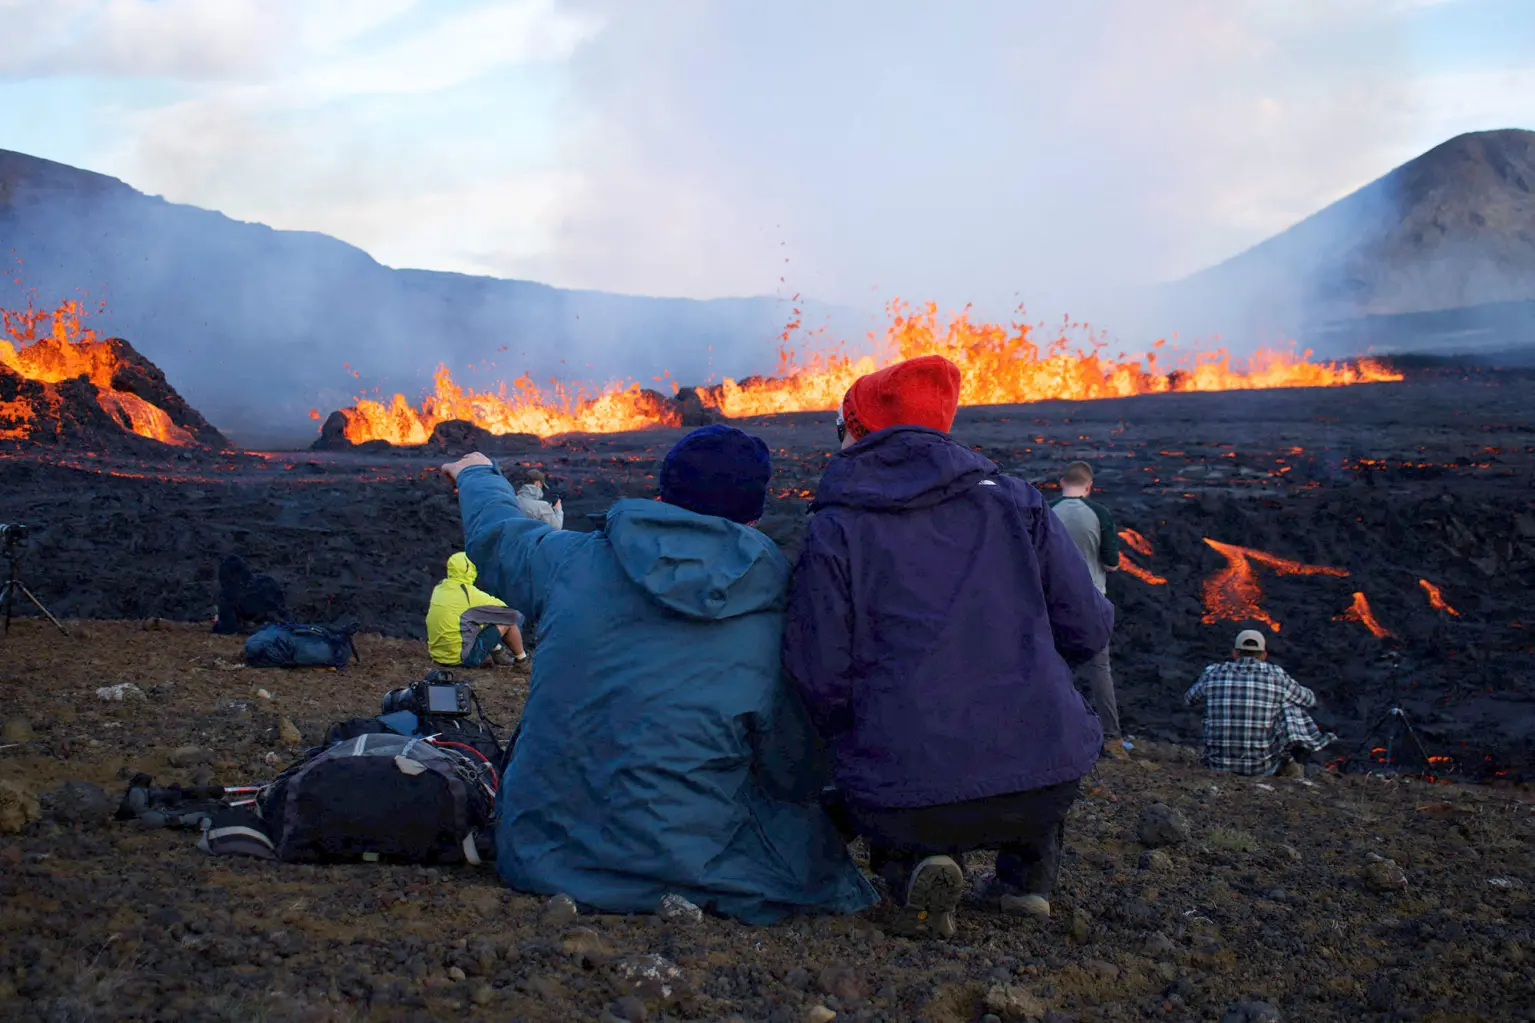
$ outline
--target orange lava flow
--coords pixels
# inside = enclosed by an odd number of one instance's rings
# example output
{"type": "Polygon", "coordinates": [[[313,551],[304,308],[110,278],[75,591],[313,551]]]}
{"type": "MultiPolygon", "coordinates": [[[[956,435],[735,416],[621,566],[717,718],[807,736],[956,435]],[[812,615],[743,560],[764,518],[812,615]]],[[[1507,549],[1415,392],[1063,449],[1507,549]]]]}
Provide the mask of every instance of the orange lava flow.
{"type": "MultiPolygon", "coordinates": [[[[962,405],[1014,404],[1051,399],[1095,399],[1164,392],[1333,386],[1400,380],[1402,375],[1370,359],[1354,364],[1311,362],[1309,352],[1260,351],[1236,369],[1224,350],[1189,353],[1163,367],[1155,350],[1142,357],[1107,357],[1095,341],[1085,353],[1063,335],[1045,343],[1036,342],[1034,326],[974,323],[965,312],[941,323],[934,303],[914,311],[898,301],[889,305],[890,323],[872,355],[849,355],[842,344],[791,350],[787,340],[797,321],[782,335],[777,369],[772,376],[730,380],[698,389],[700,400],[729,417],[835,409],[855,378],[900,360],[937,353],[956,363],[963,373],[962,405]]],[[[400,394],[387,401],[360,399],[354,408],[342,410],[351,442],[381,439],[397,443],[421,443],[438,422],[461,417],[494,433],[618,432],[653,425],[677,425],[679,415],[660,397],[633,384],[612,385],[592,395],[568,393],[558,386],[546,393],[525,376],[493,393],[474,393],[456,387],[447,368],[439,368],[432,393],[415,407],[400,394]]]]}
{"type": "MultiPolygon", "coordinates": [[[[1150,585],[1166,585],[1167,580],[1138,565],[1121,552],[1119,567],[1128,574],[1150,585]]],[[[1151,544],[1135,530],[1126,528],[1119,531],[1117,536],[1131,549],[1150,558],[1154,554],[1151,544]]]]}
{"type": "MultiPolygon", "coordinates": [[[[84,308],[79,301],[68,300],[51,312],[28,307],[24,312],[0,308],[0,365],[24,378],[50,385],[84,376],[96,387],[98,404],[126,430],[170,445],[187,445],[194,439],[189,432],[176,425],[162,409],[134,394],[114,389],[112,381],[119,362],[111,344],[100,340],[93,330],[83,324],[84,308]]],[[[0,439],[26,439],[36,412],[24,398],[0,403],[0,418],[20,425],[0,431],[0,439]]],[[[54,405],[61,400],[50,386],[45,386],[45,398],[54,405]]]]}
{"type": "Polygon", "coordinates": [[[1449,615],[1459,617],[1460,613],[1443,599],[1441,588],[1423,578],[1418,583],[1427,595],[1432,607],[1449,615]]]}
{"type": "Polygon", "coordinates": [[[1221,620],[1231,621],[1255,620],[1265,623],[1277,633],[1282,629],[1280,623],[1265,612],[1260,605],[1262,594],[1253,565],[1257,563],[1281,575],[1327,575],[1337,577],[1348,577],[1348,571],[1340,568],[1306,564],[1254,549],[1221,543],[1205,537],[1204,542],[1223,556],[1228,566],[1204,582],[1202,594],[1206,612],[1201,621],[1209,625],[1221,620]]]}
{"type": "Polygon", "coordinates": [[[1350,607],[1333,619],[1337,621],[1353,621],[1361,623],[1377,638],[1387,638],[1395,635],[1383,627],[1375,617],[1363,592],[1355,592],[1350,607]]]}

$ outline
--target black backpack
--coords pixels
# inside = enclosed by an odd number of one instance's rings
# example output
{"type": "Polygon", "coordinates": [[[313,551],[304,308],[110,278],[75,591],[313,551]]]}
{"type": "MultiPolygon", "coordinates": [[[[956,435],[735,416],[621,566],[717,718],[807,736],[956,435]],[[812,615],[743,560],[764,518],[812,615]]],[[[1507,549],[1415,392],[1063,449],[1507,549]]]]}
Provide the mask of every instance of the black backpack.
{"type": "Polygon", "coordinates": [[[290,862],[354,862],[360,859],[412,863],[479,863],[475,832],[492,821],[497,780],[494,769],[481,755],[431,743],[427,739],[377,733],[364,733],[316,751],[282,775],[261,793],[257,807],[277,859],[290,862]]]}
{"type": "Polygon", "coordinates": [[[343,668],[353,660],[359,660],[353,636],[358,626],[352,625],[340,629],[321,626],[285,623],[266,625],[248,638],[245,644],[245,661],[252,667],[324,667],[343,668]]]}

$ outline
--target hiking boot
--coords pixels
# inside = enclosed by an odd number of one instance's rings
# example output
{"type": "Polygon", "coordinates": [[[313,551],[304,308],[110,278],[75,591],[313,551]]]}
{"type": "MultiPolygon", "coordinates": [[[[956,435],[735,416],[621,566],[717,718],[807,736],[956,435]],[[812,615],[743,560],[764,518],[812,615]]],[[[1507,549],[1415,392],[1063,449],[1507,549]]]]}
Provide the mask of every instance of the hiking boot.
{"type": "Polygon", "coordinates": [[[498,646],[492,651],[491,658],[493,665],[500,667],[512,667],[515,663],[515,657],[508,649],[503,646],[498,646]]]}
{"type": "Polygon", "coordinates": [[[1002,911],[1008,915],[1032,917],[1038,919],[1048,919],[1051,914],[1051,908],[1047,899],[1037,894],[1028,894],[1024,895],[1004,895],[999,900],[1002,911]]]}
{"type": "Polygon", "coordinates": [[[956,931],[955,912],[964,890],[964,874],[958,863],[949,856],[929,856],[916,866],[907,885],[905,904],[896,914],[892,922],[897,931],[911,936],[928,935],[945,938],[952,937],[956,931]]]}

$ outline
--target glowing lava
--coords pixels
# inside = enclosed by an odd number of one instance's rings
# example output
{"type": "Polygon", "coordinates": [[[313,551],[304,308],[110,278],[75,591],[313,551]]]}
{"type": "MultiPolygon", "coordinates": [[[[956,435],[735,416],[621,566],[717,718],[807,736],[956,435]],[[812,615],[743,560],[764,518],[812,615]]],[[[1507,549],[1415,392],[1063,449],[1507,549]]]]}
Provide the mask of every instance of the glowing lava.
{"type": "Polygon", "coordinates": [[[1382,626],[1375,617],[1363,592],[1355,592],[1350,607],[1332,620],[1339,621],[1353,621],[1361,623],[1377,638],[1394,638],[1394,634],[1382,626]]]}
{"type": "Polygon", "coordinates": [[[1228,566],[1204,582],[1202,592],[1206,613],[1201,620],[1208,625],[1222,620],[1231,621],[1255,620],[1265,623],[1277,633],[1281,630],[1280,623],[1267,614],[1259,604],[1262,594],[1253,565],[1257,563],[1281,575],[1324,575],[1347,578],[1349,571],[1339,568],[1306,564],[1254,549],[1221,543],[1205,537],[1204,542],[1223,556],[1228,566]]]}
{"type": "MultiPolygon", "coordinates": [[[[851,356],[840,346],[794,351],[787,345],[792,323],[780,343],[778,368],[773,376],[731,380],[697,390],[701,401],[729,417],[835,409],[856,377],[894,362],[924,354],[942,354],[956,363],[965,375],[960,402],[966,405],[1023,403],[1049,399],[1095,399],[1163,392],[1330,386],[1400,380],[1402,375],[1367,359],[1355,365],[1311,362],[1309,352],[1259,351],[1238,370],[1224,351],[1188,353],[1179,364],[1161,365],[1155,350],[1141,358],[1104,356],[1097,342],[1084,354],[1063,335],[1043,345],[1035,341],[1033,326],[974,323],[964,312],[941,325],[935,304],[913,312],[897,301],[889,307],[891,322],[875,355],[851,356]]],[[[525,376],[490,393],[459,389],[444,366],[435,375],[434,390],[417,407],[398,394],[388,401],[359,399],[355,407],[343,410],[346,438],[354,443],[380,439],[399,444],[422,443],[438,423],[455,418],[465,419],[493,433],[524,432],[545,436],[570,431],[615,432],[655,425],[678,425],[678,412],[662,398],[636,384],[613,385],[592,395],[555,386],[546,392],[525,376]]]]}
{"type": "MultiPolygon", "coordinates": [[[[1122,552],[1120,559],[1120,568],[1134,577],[1150,585],[1165,585],[1168,581],[1163,577],[1154,574],[1138,565],[1122,552]]],[[[1119,530],[1118,536],[1131,549],[1147,557],[1152,556],[1153,552],[1151,545],[1141,534],[1131,529],[1119,530]]]]}
{"type": "Polygon", "coordinates": [[[1432,607],[1449,615],[1459,617],[1460,613],[1443,599],[1441,588],[1423,578],[1418,583],[1427,595],[1432,607]]]}
{"type": "MultiPolygon", "coordinates": [[[[55,406],[63,402],[54,385],[84,376],[96,388],[98,405],[126,430],[164,443],[178,446],[194,443],[193,435],[175,423],[164,410],[135,394],[114,388],[113,380],[121,365],[114,343],[100,340],[94,331],[82,324],[83,308],[78,301],[65,301],[52,312],[28,308],[23,311],[0,309],[4,335],[0,340],[0,366],[19,376],[45,385],[44,400],[55,406]]],[[[16,425],[0,429],[0,439],[26,439],[37,412],[28,400],[20,398],[0,403],[0,419],[16,425]]]]}

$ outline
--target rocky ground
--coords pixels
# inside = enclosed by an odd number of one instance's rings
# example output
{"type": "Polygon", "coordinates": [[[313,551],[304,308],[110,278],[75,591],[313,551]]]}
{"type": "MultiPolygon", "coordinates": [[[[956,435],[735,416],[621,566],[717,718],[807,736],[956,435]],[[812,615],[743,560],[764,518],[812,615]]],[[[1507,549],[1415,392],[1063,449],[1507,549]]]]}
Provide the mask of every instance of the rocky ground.
{"type": "MultiPolygon", "coordinates": [[[[169,622],[69,622],[77,638],[67,645],[42,622],[22,620],[0,644],[0,1015],[9,1020],[748,1020],[1199,1020],[1535,1020],[1535,794],[1528,786],[1462,787],[1358,775],[1250,780],[1204,772],[1180,746],[1142,742],[1130,763],[1106,762],[1068,824],[1068,855],[1049,923],[1020,922],[971,906],[951,942],[912,941],[882,933],[879,918],[809,919],[756,930],[715,918],[696,922],[569,914],[501,888],[491,868],[285,865],[199,853],[193,835],[108,821],[129,775],[144,770],[161,782],[266,780],[334,720],[373,712],[383,691],[418,678],[429,665],[420,642],[362,635],[360,664],[343,671],[288,672],[241,667],[240,640],[169,622]],[[102,701],[97,688],[132,682],[145,698],[102,701]]],[[[474,679],[492,717],[511,724],[523,695],[509,672],[477,672],[474,679]]]]}

